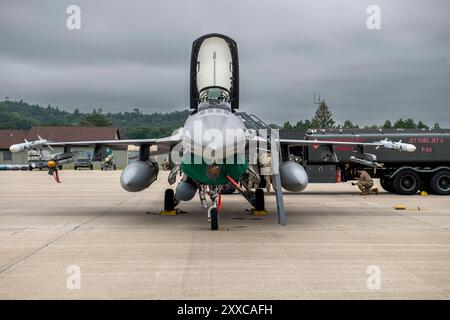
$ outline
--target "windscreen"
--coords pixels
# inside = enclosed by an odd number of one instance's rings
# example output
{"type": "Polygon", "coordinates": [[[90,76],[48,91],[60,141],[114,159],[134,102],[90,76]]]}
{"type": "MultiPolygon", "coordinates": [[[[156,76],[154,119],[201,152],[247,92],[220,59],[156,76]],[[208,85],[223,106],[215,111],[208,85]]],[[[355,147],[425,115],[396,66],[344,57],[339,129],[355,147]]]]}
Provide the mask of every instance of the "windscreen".
{"type": "Polygon", "coordinates": [[[217,37],[211,37],[203,41],[199,50],[197,60],[197,88],[200,93],[205,87],[219,87],[224,88],[230,91],[232,84],[232,55],[228,44],[224,39],[217,37]]]}

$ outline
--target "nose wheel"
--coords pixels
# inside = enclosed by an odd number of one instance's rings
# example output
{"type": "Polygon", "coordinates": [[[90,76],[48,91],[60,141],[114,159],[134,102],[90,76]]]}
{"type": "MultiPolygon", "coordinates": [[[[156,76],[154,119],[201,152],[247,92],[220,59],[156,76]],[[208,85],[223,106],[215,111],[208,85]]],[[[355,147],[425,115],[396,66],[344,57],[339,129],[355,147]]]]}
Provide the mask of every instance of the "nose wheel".
{"type": "Polygon", "coordinates": [[[217,208],[213,206],[208,209],[208,218],[211,224],[211,230],[218,230],[219,225],[218,220],[218,212],[217,208]]]}

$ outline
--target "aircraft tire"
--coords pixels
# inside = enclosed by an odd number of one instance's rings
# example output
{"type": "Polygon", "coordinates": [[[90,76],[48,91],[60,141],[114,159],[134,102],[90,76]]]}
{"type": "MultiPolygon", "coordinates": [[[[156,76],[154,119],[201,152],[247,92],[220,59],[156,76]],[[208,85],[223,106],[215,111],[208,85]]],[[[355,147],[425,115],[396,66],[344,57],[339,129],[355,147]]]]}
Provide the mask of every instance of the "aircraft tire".
{"type": "Polygon", "coordinates": [[[175,209],[175,205],[174,198],[175,197],[173,189],[167,189],[165,190],[164,203],[164,211],[171,211],[175,209]]]}
{"type": "Polygon", "coordinates": [[[211,230],[218,230],[218,225],[219,227],[218,220],[218,213],[217,208],[213,207],[211,207],[210,210],[210,214],[211,230]]]}
{"type": "Polygon", "coordinates": [[[263,189],[259,188],[255,190],[255,210],[257,211],[261,211],[265,210],[264,192],[263,189]]]}

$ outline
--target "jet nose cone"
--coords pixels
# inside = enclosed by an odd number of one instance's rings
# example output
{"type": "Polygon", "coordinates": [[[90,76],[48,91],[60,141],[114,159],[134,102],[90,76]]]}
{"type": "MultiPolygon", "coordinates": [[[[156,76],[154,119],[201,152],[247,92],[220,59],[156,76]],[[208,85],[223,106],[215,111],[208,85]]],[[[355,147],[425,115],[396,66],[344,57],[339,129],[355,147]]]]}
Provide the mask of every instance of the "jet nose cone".
{"type": "Polygon", "coordinates": [[[207,161],[215,161],[229,157],[235,154],[240,150],[245,148],[245,127],[239,117],[228,111],[217,108],[211,108],[200,112],[190,117],[186,123],[183,135],[183,143],[186,149],[207,161]]]}
{"type": "Polygon", "coordinates": [[[416,147],[413,145],[411,144],[407,146],[407,152],[412,152],[416,151],[416,147]]]}

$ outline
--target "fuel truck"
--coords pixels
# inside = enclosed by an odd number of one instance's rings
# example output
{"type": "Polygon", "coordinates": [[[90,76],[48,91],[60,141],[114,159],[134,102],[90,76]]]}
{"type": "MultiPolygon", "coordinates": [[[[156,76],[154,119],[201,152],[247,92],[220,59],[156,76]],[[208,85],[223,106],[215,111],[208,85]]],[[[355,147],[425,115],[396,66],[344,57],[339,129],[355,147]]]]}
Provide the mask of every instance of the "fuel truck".
{"type": "Polygon", "coordinates": [[[429,130],[413,129],[335,129],[302,131],[298,130],[284,130],[280,131],[280,138],[291,139],[323,140],[361,142],[380,141],[390,145],[390,148],[382,148],[367,146],[363,149],[346,146],[325,147],[317,145],[307,146],[297,146],[282,150],[287,156],[303,165],[308,174],[309,182],[324,183],[330,183],[343,182],[357,179],[356,174],[357,169],[364,169],[374,178],[379,178],[381,186],[388,192],[404,195],[412,195],[422,191],[439,195],[450,195],[450,129],[433,129],[429,130]],[[413,152],[400,152],[402,143],[414,144],[417,149],[413,152]]]}

